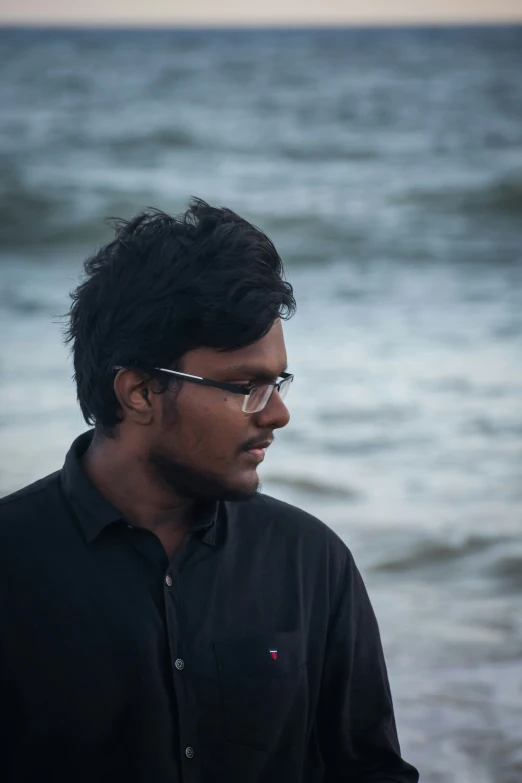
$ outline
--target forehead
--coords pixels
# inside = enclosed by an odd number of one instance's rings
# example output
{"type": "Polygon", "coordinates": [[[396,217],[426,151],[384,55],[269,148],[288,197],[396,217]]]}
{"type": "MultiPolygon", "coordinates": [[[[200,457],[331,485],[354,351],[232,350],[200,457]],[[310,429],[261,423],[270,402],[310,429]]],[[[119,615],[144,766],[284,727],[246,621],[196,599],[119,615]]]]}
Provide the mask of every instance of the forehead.
{"type": "Polygon", "coordinates": [[[232,351],[219,351],[209,348],[199,348],[186,354],[183,361],[184,371],[197,373],[213,371],[232,371],[236,368],[250,367],[276,376],[286,368],[287,358],[282,325],[279,318],[264,337],[252,344],[232,351]]]}

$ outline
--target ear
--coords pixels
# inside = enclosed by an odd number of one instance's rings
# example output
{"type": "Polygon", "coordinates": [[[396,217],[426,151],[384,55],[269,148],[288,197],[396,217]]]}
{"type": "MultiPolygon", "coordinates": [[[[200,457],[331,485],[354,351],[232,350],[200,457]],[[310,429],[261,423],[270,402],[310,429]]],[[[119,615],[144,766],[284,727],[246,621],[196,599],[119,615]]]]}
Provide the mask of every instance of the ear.
{"type": "Polygon", "coordinates": [[[114,380],[114,391],[123,413],[123,418],[129,419],[139,425],[150,425],[157,414],[158,396],[157,392],[159,388],[157,380],[146,376],[139,372],[129,368],[119,370],[114,380]]]}

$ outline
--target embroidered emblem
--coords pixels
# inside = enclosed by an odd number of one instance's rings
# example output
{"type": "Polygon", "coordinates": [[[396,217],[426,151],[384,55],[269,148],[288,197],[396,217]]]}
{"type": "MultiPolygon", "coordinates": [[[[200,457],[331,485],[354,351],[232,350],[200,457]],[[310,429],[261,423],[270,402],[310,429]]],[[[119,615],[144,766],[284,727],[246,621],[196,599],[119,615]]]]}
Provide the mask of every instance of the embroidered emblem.
{"type": "Polygon", "coordinates": [[[272,659],[277,661],[278,653],[277,649],[270,649],[269,651],[272,659]]]}

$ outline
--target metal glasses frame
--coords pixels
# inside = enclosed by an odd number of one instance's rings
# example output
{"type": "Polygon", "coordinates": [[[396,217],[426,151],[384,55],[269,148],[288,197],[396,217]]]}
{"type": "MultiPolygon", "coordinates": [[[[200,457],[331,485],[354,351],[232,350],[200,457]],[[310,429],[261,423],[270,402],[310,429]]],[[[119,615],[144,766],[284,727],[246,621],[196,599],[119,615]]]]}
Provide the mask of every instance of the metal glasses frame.
{"type": "MultiPolygon", "coordinates": [[[[234,394],[241,394],[245,396],[245,401],[243,405],[243,411],[245,412],[250,394],[255,390],[261,387],[271,386],[279,392],[283,383],[288,382],[289,385],[294,379],[293,374],[285,372],[281,373],[281,380],[273,384],[241,385],[233,384],[211,380],[203,377],[187,374],[182,372],[160,367],[155,367],[154,370],[170,374],[191,382],[227,391],[234,394]]],[[[117,371],[124,369],[123,365],[112,368],[117,371]]],[[[266,406],[273,393],[273,390],[265,403],[261,410],[266,406]]]]}

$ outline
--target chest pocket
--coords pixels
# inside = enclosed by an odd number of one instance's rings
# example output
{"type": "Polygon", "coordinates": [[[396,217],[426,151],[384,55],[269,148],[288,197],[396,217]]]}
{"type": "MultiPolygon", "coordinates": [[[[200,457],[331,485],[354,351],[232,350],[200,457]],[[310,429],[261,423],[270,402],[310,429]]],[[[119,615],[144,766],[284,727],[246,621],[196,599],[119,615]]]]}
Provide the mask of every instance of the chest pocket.
{"type": "Polygon", "coordinates": [[[226,736],[229,741],[241,744],[272,753],[283,745],[292,744],[304,733],[306,726],[308,696],[303,635],[299,632],[278,632],[213,643],[219,670],[226,736]]]}

